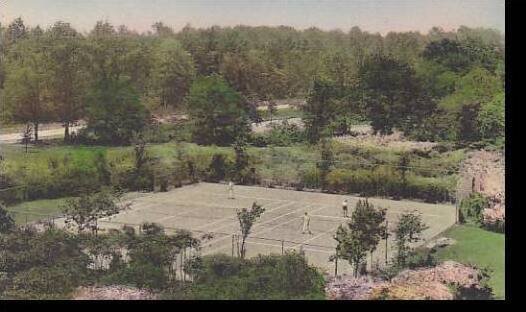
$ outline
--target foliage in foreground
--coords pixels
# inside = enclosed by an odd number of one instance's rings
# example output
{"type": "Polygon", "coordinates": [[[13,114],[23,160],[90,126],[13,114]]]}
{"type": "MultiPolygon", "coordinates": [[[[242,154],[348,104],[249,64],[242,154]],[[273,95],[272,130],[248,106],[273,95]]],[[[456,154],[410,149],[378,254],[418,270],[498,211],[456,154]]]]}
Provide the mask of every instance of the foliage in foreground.
{"type": "Polygon", "coordinates": [[[192,272],[195,277],[190,286],[181,293],[179,289],[164,294],[165,298],[184,299],[214,299],[225,300],[229,299],[246,300],[269,299],[325,299],[323,275],[308,264],[304,255],[296,253],[288,253],[284,255],[261,255],[245,260],[220,254],[208,256],[199,259],[193,266],[192,272]]]}

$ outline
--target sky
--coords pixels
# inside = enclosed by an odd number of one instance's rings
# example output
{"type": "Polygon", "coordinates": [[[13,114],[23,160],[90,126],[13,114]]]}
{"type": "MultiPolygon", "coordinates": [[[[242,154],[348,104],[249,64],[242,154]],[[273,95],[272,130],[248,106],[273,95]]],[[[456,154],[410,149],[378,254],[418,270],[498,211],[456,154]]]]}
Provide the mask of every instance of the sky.
{"type": "Polygon", "coordinates": [[[301,29],[315,27],[326,30],[339,29],[347,31],[355,25],[369,32],[385,34],[391,31],[418,31],[425,33],[434,26],[442,27],[445,31],[456,29],[460,26],[495,28],[505,33],[505,9],[504,0],[61,0],[0,0],[0,23],[6,25],[17,17],[21,17],[27,25],[47,27],[59,20],[70,23],[77,29],[84,32],[91,30],[98,20],[106,20],[115,25],[125,25],[129,28],[141,32],[151,30],[151,25],[159,20],[178,31],[188,23],[194,27],[250,25],[255,26],[263,25],[272,26],[286,25],[301,29]]]}

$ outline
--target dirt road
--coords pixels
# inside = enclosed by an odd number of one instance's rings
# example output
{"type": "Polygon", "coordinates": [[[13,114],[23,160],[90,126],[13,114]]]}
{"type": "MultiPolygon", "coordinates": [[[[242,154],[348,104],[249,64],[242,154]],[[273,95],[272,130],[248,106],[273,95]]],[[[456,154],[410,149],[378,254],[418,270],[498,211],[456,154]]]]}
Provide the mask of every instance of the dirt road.
{"type": "MultiPolygon", "coordinates": [[[[64,128],[59,125],[50,125],[39,130],[39,139],[62,138],[64,137],[64,128]]],[[[22,139],[23,135],[21,130],[20,132],[14,132],[10,133],[0,134],[0,144],[12,144],[19,143],[22,139]]],[[[76,126],[70,127],[70,134],[79,130],[84,126],[80,125],[81,126],[76,126]]]]}

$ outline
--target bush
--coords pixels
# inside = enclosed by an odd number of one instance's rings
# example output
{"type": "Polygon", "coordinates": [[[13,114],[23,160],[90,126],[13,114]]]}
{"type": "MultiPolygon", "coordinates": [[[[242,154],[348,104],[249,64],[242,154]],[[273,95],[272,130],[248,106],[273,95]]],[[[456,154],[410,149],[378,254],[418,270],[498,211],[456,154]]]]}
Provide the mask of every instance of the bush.
{"type": "Polygon", "coordinates": [[[218,182],[226,179],[227,174],[230,170],[229,169],[232,165],[226,158],[226,156],[222,154],[214,154],[208,168],[208,172],[207,179],[212,182],[218,182]]]}
{"type": "Polygon", "coordinates": [[[51,299],[64,298],[78,286],[81,279],[77,271],[73,271],[69,268],[60,266],[40,266],[33,267],[28,270],[16,274],[12,281],[12,285],[7,292],[8,296],[18,299],[51,299]]]}
{"type": "Polygon", "coordinates": [[[462,223],[473,223],[479,225],[479,226],[483,224],[483,210],[488,207],[489,204],[488,199],[481,194],[476,192],[470,194],[467,198],[463,199],[460,204],[459,215],[459,221],[462,223]]]}
{"type": "Polygon", "coordinates": [[[150,125],[146,127],[144,131],[142,132],[144,140],[149,143],[166,143],[171,141],[177,137],[176,131],[176,127],[172,124],[153,124],[155,125],[150,125]]]}
{"type": "Polygon", "coordinates": [[[132,262],[129,266],[125,266],[121,268],[113,273],[103,276],[100,280],[101,283],[107,285],[115,285],[115,284],[132,286],[133,287],[155,289],[163,289],[168,284],[168,278],[164,268],[156,266],[152,263],[132,262]]]}
{"type": "Polygon", "coordinates": [[[296,124],[290,124],[285,118],[281,123],[277,124],[275,123],[271,125],[271,129],[264,133],[253,133],[251,136],[251,143],[256,146],[262,147],[270,145],[279,146],[289,146],[297,143],[301,143],[306,141],[306,136],[304,131],[300,129],[296,124]]]}
{"type": "Polygon", "coordinates": [[[448,185],[436,179],[424,179],[413,176],[409,176],[405,185],[400,177],[399,173],[388,167],[384,166],[380,166],[372,170],[360,169],[355,170],[341,169],[336,169],[330,172],[327,176],[327,188],[329,192],[359,194],[366,197],[373,196],[390,196],[396,198],[417,198],[425,201],[434,203],[447,201],[451,199],[448,185]]]}
{"type": "MultiPolygon", "coordinates": [[[[186,299],[206,299],[221,300],[225,299],[240,300],[285,299],[321,299],[325,298],[323,276],[314,268],[308,265],[304,256],[296,253],[289,253],[283,256],[279,255],[261,255],[247,260],[243,260],[223,255],[212,255],[201,258],[197,267],[193,269],[194,281],[185,292],[186,299]]],[[[170,298],[181,294],[167,295],[170,298]]]]}
{"type": "Polygon", "coordinates": [[[77,237],[65,231],[53,229],[39,233],[34,229],[30,227],[23,229],[19,229],[7,235],[0,235],[0,250],[5,251],[0,253],[0,271],[8,274],[7,279],[3,282],[7,297],[25,299],[39,299],[63,297],[86,280],[89,261],[88,256],[82,252],[80,241],[77,237]]]}

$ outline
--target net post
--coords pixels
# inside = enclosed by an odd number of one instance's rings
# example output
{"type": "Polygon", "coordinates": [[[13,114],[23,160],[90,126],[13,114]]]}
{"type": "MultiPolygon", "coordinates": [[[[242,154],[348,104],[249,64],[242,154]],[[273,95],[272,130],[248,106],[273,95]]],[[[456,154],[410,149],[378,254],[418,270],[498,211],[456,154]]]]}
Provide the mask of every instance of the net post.
{"type": "Polygon", "coordinates": [[[284,254],[284,241],[282,238],[281,243],[281,250],[283,256],[284,254]]]}
{"type": "Polygon", "coordinates": [[[389,237],[388,230],[388,220],[386,220],[386,224],[385,241],[385,263],[386,267],[388,263],[388,235],[389,237]]]}
{"type": "Polygon", "coordinates": [[[337,278],[338,274],[338,254],[336,251],[335,260],[335,266],[334,277],[337,278]]]}
{"type": "Polygon", "coordinates": [[[234,248],[235,234],[232,234],[231,239],[231,256],[233,259],[234,255],[234,248]]]}

